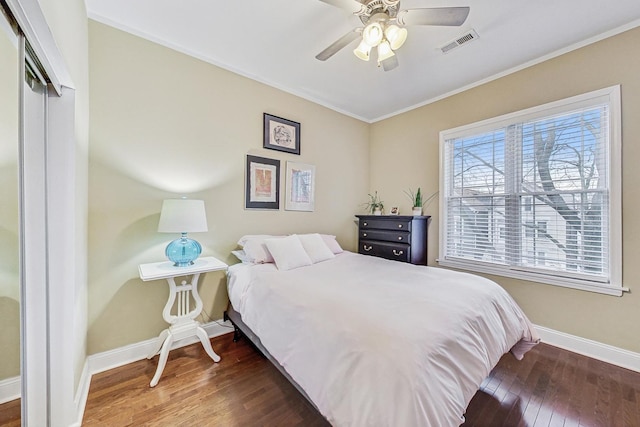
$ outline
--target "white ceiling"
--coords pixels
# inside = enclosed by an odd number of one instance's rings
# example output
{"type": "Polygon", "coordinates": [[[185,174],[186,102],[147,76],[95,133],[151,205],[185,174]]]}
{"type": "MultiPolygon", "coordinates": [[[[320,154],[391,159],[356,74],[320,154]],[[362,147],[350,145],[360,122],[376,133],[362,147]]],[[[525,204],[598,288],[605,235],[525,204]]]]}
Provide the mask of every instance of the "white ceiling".
{"type": "Polygon", "coordinates": [[[325,62],[316,60],[315,55],[354,27],[361,26],[359,19],[347,12],[317,0],[179,0],[86,0],[89,17],[310,100],[367,122],[373,122],[429,102],[539,60],[577,47],[611,34],[640,25],[640,0],[401,0],[401,9],[429,7],[471,6],[469,17],[462,27],[442,27],[410,26],[407,42],[396,52],[401,66],[386,73],[373,61],[363,62],[351,54],[358,42],[354,42],[325,62]],[[470,29],[475,29],[480,38],[445,54],[438,48],[470,29]]]}

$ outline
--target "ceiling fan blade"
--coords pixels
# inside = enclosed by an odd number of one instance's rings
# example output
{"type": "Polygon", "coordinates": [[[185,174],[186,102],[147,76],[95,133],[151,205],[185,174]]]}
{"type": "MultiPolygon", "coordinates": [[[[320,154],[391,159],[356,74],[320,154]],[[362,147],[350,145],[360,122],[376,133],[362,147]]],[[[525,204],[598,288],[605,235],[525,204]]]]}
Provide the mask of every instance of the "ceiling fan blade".
{"type": "Polygon", "coordinates": [[[359,38],[362,30],[362,28],[357,28],[344,35],[329,46],[317,55],[316,54],[316,59],[323,61],[327,60],[339,51],[355,40],[359,38]]]}
{"type": "Polygon", "coordinates": [[[388,58],[381,62],[384,71],[390,71],[394,69],[399,65],[397,57],[397,55],[391,56],[393,57],[388,58]]]}
{"type": "Polygon", "coordinates": [[[459,26],[463,24],[467,18],[470,11],[470,7],[446,7],[442,8],[427,8],[402,10],[397,13],[397,21],[402,25],[424,25],[447,26],[459,26]]]}
{"type": "Polygon", "coordinates": [[[356,0],[319,0],[323,2],[331,5],[348,11],[353,13],[357,12],[361,10],[365,7],[362,1],[356,0]]]}

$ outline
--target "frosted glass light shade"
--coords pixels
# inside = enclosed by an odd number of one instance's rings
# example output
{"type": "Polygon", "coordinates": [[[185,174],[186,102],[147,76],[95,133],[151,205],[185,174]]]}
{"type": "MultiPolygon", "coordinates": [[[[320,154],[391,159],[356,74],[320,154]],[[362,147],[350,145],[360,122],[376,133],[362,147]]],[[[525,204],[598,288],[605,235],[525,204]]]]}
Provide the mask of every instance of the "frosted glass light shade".
{"type": "Polygon", "coordinates": [[[396,25],[389,25],[385,30],[385,37],[389,42],[391,49],[396,50],[402,46],[406,40],[408,32],[405,28],[401,28],[396,25]]]}
{"type": "Polygon", "coordinates": [[[204,232],[208,231],[204,201],[203,200],[181,199],[169,199],[163,201],[161,213],[158,228],[158,232],[176,233],[191,232],[204,232]]]}
{"type": "Polygon", "coordinates": [[[377,22],[368,24],[363,31],[363,41],[370,46],[373,47],[377,46],[381,41],[383,37],[383,31],[382,26],[377,22]]]}
{"type": "Polygon", "coordinates": [[[371,46],[370,46],[363,40],[354,51],[353,50],[355,56],[362,60],[366,61],[370,60],[369,59],[371,48],[371,46]]]}
{"type": "Polygon", "coordinates": [[[386,40],[379,44],[377,49],[378,55],[378,62],[381,62],[395,55],[395,54],[392,50],[388,42],[386,40]]]}

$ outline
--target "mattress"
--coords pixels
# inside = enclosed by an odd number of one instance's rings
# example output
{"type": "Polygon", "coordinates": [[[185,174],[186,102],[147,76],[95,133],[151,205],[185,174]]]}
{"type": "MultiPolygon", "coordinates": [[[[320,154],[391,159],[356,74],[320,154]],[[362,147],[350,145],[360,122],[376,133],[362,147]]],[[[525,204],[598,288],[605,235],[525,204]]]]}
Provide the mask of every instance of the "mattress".
{"type": "Polygon", "coordinates": [[[456,426],[464,422],[464,411],[482,382],[504,353],[511,351],[518,359],[540,340],[529,320],[505,290],[495,283],[479,276],[432,267],[418,266],[345,252],[330,260],[288,271],[279,271],[274,264],[238,264],[230,267],[228,284],[229,296],[234,309],[241,314],[244,322],[260,339],[263,345],[305,392],[331,424],[338,426],[456,426]]]}

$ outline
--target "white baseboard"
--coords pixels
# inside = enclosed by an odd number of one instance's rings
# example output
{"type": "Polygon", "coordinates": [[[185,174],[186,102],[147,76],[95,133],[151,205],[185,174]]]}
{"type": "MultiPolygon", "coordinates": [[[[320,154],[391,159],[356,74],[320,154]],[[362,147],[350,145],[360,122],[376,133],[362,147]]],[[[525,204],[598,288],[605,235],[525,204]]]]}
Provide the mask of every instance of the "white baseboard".
{"type": "Polygon", "coordinates": [[[91,375],[89,372],[89,362],[87,358],[84,364],[83,369],[74,400],[74,405],[75,409],[76,419],[69,427],[81,427],[85,408],[88,397],[89,390],[91,381],[91,375]]]}
{"type": "MultiPolygon", "coordinates": [[[[95,354],[88,357],[90,375],[92,375],[131,363],[139,360],[146,359],[148,355],[157,343],[157,338],[153,338],[141,342],[101,353],[95,354]]],[[[225,322],[221,321],[206,323],[203,327],[210,337],[216,337],[233,331],[230,322],[225,322]]],[[[178,348],[199,342],[196,336],[189,338],[177,341],[173,344],[172,349],[178,348]]]]}
{"type": "Polygon", "coordinates": [[[570,351],[631,370],[640,372],[640,353],[637,353],[591,340],[576,336],[557,331],[542,326],[534,325],[544,343],[570,351]]]}
{"type": "Polygon", "coordinates": [[[21,388],[20,375],[15,377],[9,378],[0,381],[0,404],[4,403],[20,398],[21,392],[21,388]]]}

